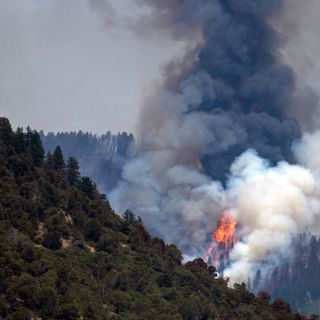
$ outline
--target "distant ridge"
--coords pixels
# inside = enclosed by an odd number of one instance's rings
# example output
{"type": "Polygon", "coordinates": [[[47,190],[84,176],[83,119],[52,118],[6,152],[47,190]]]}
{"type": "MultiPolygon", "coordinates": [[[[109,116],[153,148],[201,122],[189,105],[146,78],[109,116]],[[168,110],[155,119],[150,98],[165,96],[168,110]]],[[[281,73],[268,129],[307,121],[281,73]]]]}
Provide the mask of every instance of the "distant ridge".
{"type": "Polygon", "coordinates": [[[40,130],[40,136],[43,142],[43,145],[46,151],[53,152],[56,146],[60,146],[66,157],[74,156],[79,162],[82,174],[91,177],[97,184],[100,190],[106,193],[112,189],[120,179],[124,162],[131,156],[134,151],[135,146],[135,142],[133,134],[124,132],[116,134],[112,134],[109,130],[106,134],[100,135],[95,135],[91,133],[79,131],[80,132],[67,132],[53,133],[51,132],[46,134],[40,130]]]}

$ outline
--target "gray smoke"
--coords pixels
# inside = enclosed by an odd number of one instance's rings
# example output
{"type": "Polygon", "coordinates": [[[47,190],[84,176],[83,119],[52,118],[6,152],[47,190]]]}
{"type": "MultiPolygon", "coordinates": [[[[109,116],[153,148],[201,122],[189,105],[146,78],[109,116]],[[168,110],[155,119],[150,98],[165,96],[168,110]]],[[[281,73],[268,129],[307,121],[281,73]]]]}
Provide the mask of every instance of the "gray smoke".
{"type": "MultiPolygon", "coordinates": [[[[163,88],[174,94],[187,94],[189,99],[184,113],[203,113],[208,116],[221,115],[237,125],[230,127],[228,137],[238,135],[238,126],[242,132],[237,141],[226,145],[223,137],[219,143],[216,138],[199,156],[205,172],[215,179],[224,180],[230,166],[235,157],[248,148],[255,148],[260,155],[269,159],[273,163],[285,159],[292,162],[292,154],[290,148],[292,141],[300,136],[298,124],[287,116],[295,94],[295,77],[292,69],[282,63],[280,50],[283,39],[267,21],[282,8],[282,1],[204,1],[173,1],[167,2],[145,1],[157,13],[144,21],[153,27],[169,29],[176,39],[192,39],[190,43],[192,55],[186,55],[189,61],[181,65],[190,66],[178,74],[174,73],[174,80],[170,72],[163,88]]],[[[159,111],[153,111],[147,103],[140,122],[142,126],[141,136],[147,136],[150,132],[149,128],[159,125],[159,111]]],[[[212,129],[211,137],[217,135],[216,130],[212,129]]],[[[217,127],[214,122],[211,127],[217,127]]],[[[143,28],[148,30],[153,28],[143,28]]]]}
{"type": "Polygon", "coordinates": [[[287,41],[286,45],[282,51],[285,62],[289,64],[294,70],[297,76],[297,89],[295,93],[295,98],[288,113],[298,119],[301,126],[304,131],[311,131],[319,128],[320,122],[320,114],[319,103],[320,92],[319,88],[320,78],[320,65],[317,60],[320,54],[320,44],[317,40],[320,23],[319,17],[320,3],[318,0],[309,0],[305,1],[295,0],[284,0],[285,8],[282,15],[275,18],[273,23],[279,31],[286,35],[287,41]]]}
{"type": "MultiPolygon", "coordinates": [[[[175,242],[187,256],[201,256],[210,238],[210,234],[224,208],[233,207],[238,214],[237,218],[242,224],[255,217],[255,212],[250,209],[250,191],[257,187],[253,205],[257,212],[257,224],[250,224],[242,230],[243,241],[238,244],[232,254],[232,265],[226,273],[238,281],[247,281],[249,275],[262,265],[269,266],[279,259],[288,248],[293,235],[309,227],[314,220],[302,221],[305,208],[301,209],[310,198],[317,198],[315,176],[306,169],[290,164],[295,161],[291,145],[300,138],[301,134],[298,122],[288,115],[296,114],[296,101],[317,104],[317,99],[310,100],[305,87],[296,87],[296,77],[293,69],[284,63],[281,51],[285,43],[285,36],[277,31],[275,22],[286,8],[282,0],[201,0],[149,1],[137,0],[149,8],[148,14],[138,25],[149,34],[159,30],[170,33],[175,40],[185,42],[186,53],[182,58],[172,62],[166,70],[166,80],[147,97],[139,122],[140,144],[137,156],[125,166],[123,177],[118,187],[110,195],[110,200],[117,210],[129,208],[142,217],[149,229],[169,242],[175,242]],[[282,216],[278,211],[290,204],[290,198],[300,195],[299,200],[282,216]],[[262,224],[263,218],[267,219],[270,208],[274,220],[265,230],[262,224]],[[265,244],[273,229],[277,230],[278,240],[265,244]],[[296,192],[286,194],[276,193],[283,188],[290,187],[296,192]],[[270,200],[270,205],[260,208],[262,196],[270,200]],[[292,182],[287,176],[298,173],[298,178],[292,182]],[[290,222],[289,229],[278,226],[290,222]],[[282,199],[277,209],[277,195],[282,199]],[[284,163],[273,168],[279,162],[284,163]]],[[[316,211],[309,211],[313,218],[316,211]]]]}

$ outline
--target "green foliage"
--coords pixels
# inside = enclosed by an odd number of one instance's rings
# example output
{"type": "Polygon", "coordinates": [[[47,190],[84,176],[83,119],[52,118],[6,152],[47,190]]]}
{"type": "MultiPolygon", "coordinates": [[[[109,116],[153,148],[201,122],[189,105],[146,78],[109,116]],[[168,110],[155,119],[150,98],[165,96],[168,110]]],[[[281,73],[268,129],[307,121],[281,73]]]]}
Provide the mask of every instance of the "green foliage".
{"type": "Polygon", "coordinates": [[[281,300],[276,300],[270,307],[267,293],[261,293],[258,298],[247,291],[245,285],[236,285],[234,289],[228,288],[226,280],[217,277],[215,268],[209,267],[200,259],[182,265],[182,253],[173,245],[167,245],[160,239],[151,237],[140,219],[127,210],[122,218],[114,213],[109,204],[97,191],[94,183],[88,178],[80,178],[76,159],[69,159],[65,170],[62,151],[58,146],[53,155],[48,154],[44,163],[37,134],[29,129],[25,133],[20,129],[13,133],[9,121],[0,117],[0,319],[132,319],[145,320],[220,319],[237,320],[241,319],[302,320],[307,318],[292,314],[289,306],[281,300]]]}
{"type": "Polygon", "coordinates": [[[0,120],[0,138],[3,142],[4,143],[8,145],[12,143],[13,141],[13,133],[11,125],[8,119],[1,117],[0,120]]]}
{"type": "Polygon", "coordinates": [[[80,176],[79,165],[78,161],[73,157],[70,157],[67,162],[67,167],[66,169],[67,173],[67,177],[69,184],[73,186],[78,184],[80,180],[80,176]]]}
{"type": "Polygon", "coordinates": [[[53,232],[48,232],[45,236],[44,240],[43,241],[43,245],[48,248],[53,250],[57,250],[61,249],[62,245],[59,232],[55,231],[51,231],[53,232]]]}
{"type": "Polygon", "coordinates": [[[29,148],[30,148],[30,152],[35,166],[39,166],[43,163],[44,157],[44,151],[40,137],[38,133],[34,131],[31,136],[29,148]]]}
{"type": "Polygon", "coordinates": [[[94,196],[94,185],[92,181],[89,177],[82,177],[79,184],[79,189],[83,191],[88,197],[92,199],[94,196]]]}
{"type": "Polygon", "coordinates": [[[103,232],[103,230],[101,224],[95,219],[89,219],[85,226],[84,227],[84,235],[90,240],[97,242],[103,232]]]}
{"type": "Polygon", "coordinates": [[[125,220],[130,224],[134,224],[138,221],[137,220],[134,214],[131,210],[126,210],[123,215],[123,219],[125,220]]]}
{"type": "Polygon", "coordinates": [[[65,164],[61,148],[60,146],[57,146],[53,153],[53,166],[55,170],[62,172],[64,170],[65,166],[65,164]]]}

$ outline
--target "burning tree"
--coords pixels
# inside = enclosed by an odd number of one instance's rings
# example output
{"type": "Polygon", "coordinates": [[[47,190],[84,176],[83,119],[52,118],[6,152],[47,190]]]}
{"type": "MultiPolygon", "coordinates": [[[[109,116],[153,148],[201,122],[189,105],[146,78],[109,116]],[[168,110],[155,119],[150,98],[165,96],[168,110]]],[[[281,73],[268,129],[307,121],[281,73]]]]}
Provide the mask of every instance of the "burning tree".
{"type": "Polygon", "coordinates": [[[222,214],[219,220],[217,228],[213,233],[211,243],[204,256],[204,260],[207,264],[214,265],[220,273],[228,263],[230,251],[231,251],[234,245],[238,240],[236,236],[237,221],[233,219],[230,215],[229,211],[225,210],[222,214]]]}

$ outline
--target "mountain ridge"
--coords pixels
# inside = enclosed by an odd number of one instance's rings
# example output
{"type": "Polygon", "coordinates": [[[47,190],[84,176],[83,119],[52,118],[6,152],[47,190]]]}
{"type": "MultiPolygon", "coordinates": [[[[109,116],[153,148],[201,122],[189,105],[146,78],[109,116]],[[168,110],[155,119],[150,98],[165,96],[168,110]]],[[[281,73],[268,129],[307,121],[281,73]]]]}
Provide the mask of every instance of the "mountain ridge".
{"type": "Polygon", "coordinates": [[[244,284],[236,284],[233,289],[228,287],[228,280],[217,277],[215,268],[207,266],[200,258],[183,265],[181,252],[172,244],[166,244],[160,239],[152,237],[145,228],[142,221],[129,210],[120,217],[114,212],[105,196],[99,193],[94,182],[89,177],[81,177],[77,161],[70,157],[66,163],[59,147],[45,156],[39,133],[28,128],[25,133],[20,127],[14,132],[7,118],[0,118],[0,308],[0,317],[4,319],[146,319],[199,320],[204,319],[231,320],[235,319],[306,320],[304,316],[291,312],[290,306],[279,298],[271,304],[269,295],[263,292],[256,296],[249,292],[244,284]]]}

